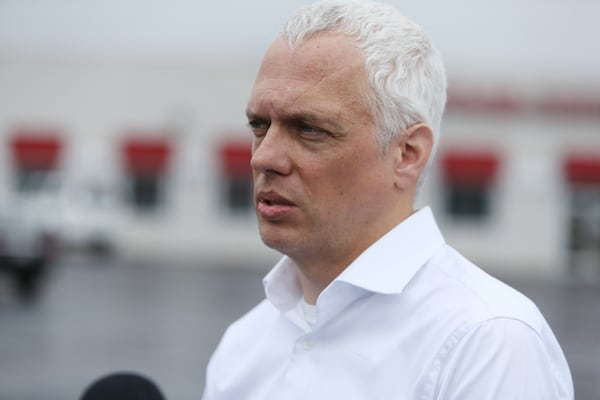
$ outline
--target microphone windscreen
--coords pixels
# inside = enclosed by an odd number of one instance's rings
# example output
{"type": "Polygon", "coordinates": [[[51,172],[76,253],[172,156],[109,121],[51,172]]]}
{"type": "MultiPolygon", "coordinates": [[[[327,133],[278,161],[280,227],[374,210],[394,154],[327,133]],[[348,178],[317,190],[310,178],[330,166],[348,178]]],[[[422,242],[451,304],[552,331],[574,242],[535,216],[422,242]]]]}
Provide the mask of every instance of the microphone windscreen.
{"type": "Polygon", "coordinates": [[[79,400],[165,400],[160,390],[152,381],[145,377],[134,373],[122,372],[124,373],[113,373],[100,378],[91,384],[85,391],[79,400]]]}

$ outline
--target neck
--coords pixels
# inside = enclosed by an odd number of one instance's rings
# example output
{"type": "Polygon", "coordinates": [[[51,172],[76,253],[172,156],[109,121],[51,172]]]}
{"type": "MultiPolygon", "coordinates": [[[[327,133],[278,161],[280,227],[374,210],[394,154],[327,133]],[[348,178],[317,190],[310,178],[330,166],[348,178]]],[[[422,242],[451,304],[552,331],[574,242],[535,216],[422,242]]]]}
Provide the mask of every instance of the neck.
{"type": "Polygon", "coordinates": [[[309,268],[304,264],[295,263],[298,265],[298,275],[305,302],[309,304],[315,305],[320,294],[348,265],[335,267],[331,264],[323,263],[322,260],[319,264],[311,263],[309,268]]]}
{"type": "Polygon", "coordinates": [[[304,255],[301,257],[291,257],[294,261],[298,268],[298,274],[300,283],[306,303],[315,304],[321,292],[350,265],[357,258],[369,247],[392,229],[409,215],[410,213],[394,223],[391,223],[375,235],[371,235],[365,230],[362,235],[362,239],[369,238],[371,239],[355,242],[351,245],[343,246],[344,250],[328,252],[329,258],[321,252],[313,257],[308,257],[304,255]]]}
{"type": "Polygon", "coordinates": [[[379,218],[379,223],[370,223],[356,230],[356,235],[350,237],[350,240],[343,242],[336,242],[335,248],[320,248],[307,254],[305,251],[300,254],[288,254],[298,267],[298,274],[305,301],[309,304],[316,304],[318,298],[322,291],[337,277],[358,257],[369,247],[414,212],[411,203],[401,202],[397,204],[411,204],[411,207],[398,207],[386,213],[385,217],[379,218]]]}

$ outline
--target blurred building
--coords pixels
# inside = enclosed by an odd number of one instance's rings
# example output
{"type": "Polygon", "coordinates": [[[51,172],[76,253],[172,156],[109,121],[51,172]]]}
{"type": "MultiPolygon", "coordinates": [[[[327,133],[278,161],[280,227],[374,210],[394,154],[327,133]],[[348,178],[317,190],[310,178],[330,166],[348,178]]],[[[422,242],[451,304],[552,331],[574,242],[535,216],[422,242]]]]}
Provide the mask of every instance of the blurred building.
{"type": "MultiPolygon", "coordinates": [[[[250,135],[246,130],[243,112],[256,69],[235,61],[220,64],[114,63],[22,58],[0,58],[0,204],[15,196],[32,199],[53,193],[55,201],[43,203],[41,213],[74,244],[110,245],[129,256],[183,257],[237,261],[258,260],[268,266],[277,256],[260,243],[252,210],[250,169],[250,135]]],[[[523,88],[500,82],[480,84],[452,81],[439,155],[418,203],[432,205],[450,242],[494,273],[561,278],[597,276],[600,262],[600,91],[557,84],[523,88]]]]}
{"type": "Polygon", "coordinates": [[[600,265],[600,92],[556,82],[526,89],[509,83],[493,85],[489,88],[456,83],[451,88],[445,122],[445,130],[436,170],[435,184],[427,191],[427,200],[436,206],[450,241],[473,258],[499,271],[513,275],[585,278],[597,278],[600,265]]]}
{"type": "MultiPolygon", "coordinates": [[[[184,0],[179,2],[58,2],[50,4],[9,0],[0,4],[0,206],[24,202],[44,226],[57,230],[69,247],[120,251],[124,256],[205,258],[270,266],[277,256],[260,242],[252,209],[249,163],[251,137],[245,125],[244,111],[261,55],[285,15],[308,0],[239,2],[234,6],[184,0]]],[[[441,1],[427,4],[389,0],[418,21],[432,34],[444,54],[450,81],[449,99],[437,161],[420,193],[419,204],[431,204],[449,241],[490,271],[508,275],[560,278],[597,279],[600,275],[600,79],[596,76],[600,60],[590,44],[597,34],[598,3],[530,2],[504,1],[493,4],[441,1]]]]}

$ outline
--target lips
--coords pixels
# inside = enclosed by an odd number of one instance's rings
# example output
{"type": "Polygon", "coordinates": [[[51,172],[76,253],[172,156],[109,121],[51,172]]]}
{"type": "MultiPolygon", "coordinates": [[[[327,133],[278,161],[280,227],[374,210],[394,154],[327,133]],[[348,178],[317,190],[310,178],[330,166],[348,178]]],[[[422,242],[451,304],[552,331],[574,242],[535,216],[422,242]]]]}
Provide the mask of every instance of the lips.
{"type": "Polygon", "coordinates": [[[279,219],[290,213],[296,206],[293,202],[273,191],[260,191],[257,196],[257,211],[260,216],[266,219],[274,220],[275,219],[279,219]]]}

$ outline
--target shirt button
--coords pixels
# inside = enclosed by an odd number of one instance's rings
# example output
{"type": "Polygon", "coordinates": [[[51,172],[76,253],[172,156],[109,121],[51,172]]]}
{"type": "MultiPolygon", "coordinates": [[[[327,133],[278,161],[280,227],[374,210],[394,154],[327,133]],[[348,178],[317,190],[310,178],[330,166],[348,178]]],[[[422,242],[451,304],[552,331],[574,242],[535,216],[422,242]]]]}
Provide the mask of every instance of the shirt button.
{"type": "Polygon", "coordinates": [[[304,349],[308,351],[312,349],[313,347],[313,342],[312,340],[307,338],[307,339],[304,340],[304,349]]]}

